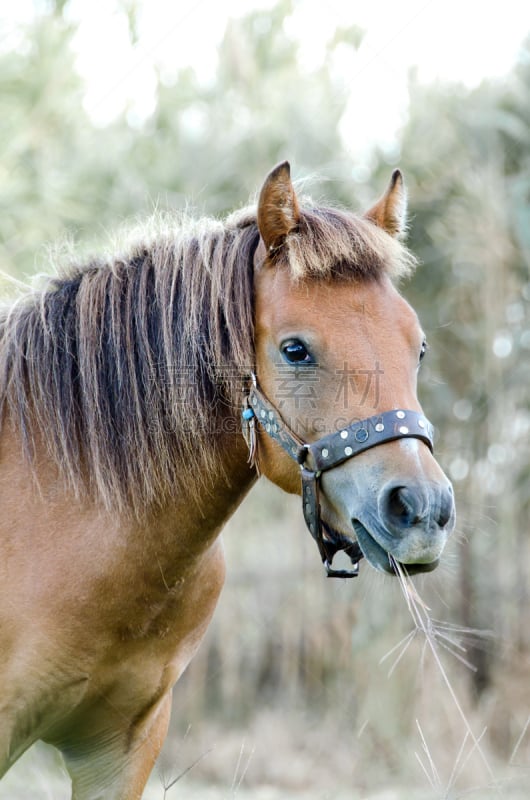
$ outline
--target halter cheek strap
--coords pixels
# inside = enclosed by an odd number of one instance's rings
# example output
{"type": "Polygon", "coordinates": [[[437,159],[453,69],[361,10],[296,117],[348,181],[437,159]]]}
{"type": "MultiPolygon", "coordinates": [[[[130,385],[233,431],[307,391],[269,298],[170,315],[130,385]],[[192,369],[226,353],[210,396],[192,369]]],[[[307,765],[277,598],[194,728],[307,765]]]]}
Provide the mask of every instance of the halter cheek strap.
{"type": "Polygon", "coordinates": [[[433,451],[433,426],[423,415],[415,411],[396,409],[352,423],[337,432],[331,433],[312,443],[306,443],[291,430],[275,407],[260,390],[254,375],[242,415],[251,457],[254,457],[256,442],[255,425],[256,421],[269,436],[278,443],[301,467],[303,513],[307,526],[319,549],[328,577],[355,577],[359,570],[358,562],[363,556],[358,544],[328,529],[321,519],[319,497],[319,480],[322,473],[336,467],[353,457],[380,444],[403,438],[415,438],[424,442],[433,451]],[[344,551],[352,560],[353,570],[334,570],[331,565],[337,551],[344,551]]]}

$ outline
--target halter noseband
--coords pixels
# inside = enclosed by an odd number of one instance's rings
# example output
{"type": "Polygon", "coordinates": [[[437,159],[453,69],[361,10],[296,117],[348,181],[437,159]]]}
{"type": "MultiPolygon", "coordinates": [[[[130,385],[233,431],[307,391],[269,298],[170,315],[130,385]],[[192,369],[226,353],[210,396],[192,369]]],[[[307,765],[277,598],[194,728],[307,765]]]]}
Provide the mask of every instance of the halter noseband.
{"type": "Polygon", "coordinates": [[[303,513],[306,524],[318,547],[328,577],[351,578],[359,573],[359,561],[363,556],[359,545],[329,529],[321,520],[319,497],[319,480],[322,472],[332,469],[353,457],[375,446],[401,438],[418,438],[433,451],[433,426],[423,415],[415,411],[396,409],[352,423],[338,431],[324,436],[315,442],[307,443],[302,441],[287,425],[276,408],[258,388],[256,378],[252,373],[252,381],[242,414],[244,429],[249,446],[251,461],[254,456],[256,445],[255,421],[257,420],[265,432],[282,447],[301,467],[303,513]],[[353,565],[353,570],[336,570],[332,568],[333,557],[339,551],[344,551],[350,558],[353,565]]]}

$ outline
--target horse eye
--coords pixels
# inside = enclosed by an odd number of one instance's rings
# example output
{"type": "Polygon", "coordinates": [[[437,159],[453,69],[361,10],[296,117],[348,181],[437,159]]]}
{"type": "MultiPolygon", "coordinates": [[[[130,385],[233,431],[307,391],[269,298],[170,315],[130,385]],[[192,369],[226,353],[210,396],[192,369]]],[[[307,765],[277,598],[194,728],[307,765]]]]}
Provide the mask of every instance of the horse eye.
{"type": "Polygon", "coordinates": [[[281,351],[284,358],[287,362],[291,364],[314,363],[313,357],[311,355],[304,344],[299,340],[290,340],[282,344],[281,351]]]}
{"type": "Polygon", "coordinates": [[[427,351],[428,347],[427,341],[423,340],[420,351],[419,357],[419,361],[420,363],[423,359],[427,351]]]}

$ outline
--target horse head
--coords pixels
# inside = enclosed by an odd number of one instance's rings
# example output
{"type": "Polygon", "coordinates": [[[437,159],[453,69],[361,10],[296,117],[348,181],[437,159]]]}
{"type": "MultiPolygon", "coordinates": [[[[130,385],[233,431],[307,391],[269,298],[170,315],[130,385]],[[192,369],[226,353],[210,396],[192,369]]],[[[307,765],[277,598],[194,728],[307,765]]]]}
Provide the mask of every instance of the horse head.
{"type": "Polygon", "coordinates": [[[255,331],[256,387],[258,462],[261,472],[286,491],[300,494],[303,485],[306,521],[319,544],[324,562],[341,548],[355,560],[363,555],[375,568],[392,574],[402,563],[410,573],[434,570],[454,525],[455,513],[452,486],[433,456],[430,428],[417,398],[417,373],[426,351],[426,338],[415,312],[396,289],[396,278],[409,271],[414,259],[400,242],[405,223],[406,195],[401,173],[396,170],[383,197],[363,217],[332,209],[304,207],[293,189],[287,162],[273,169],[261,189],[257,214],[260,240],[255,256],[255,331]]]}

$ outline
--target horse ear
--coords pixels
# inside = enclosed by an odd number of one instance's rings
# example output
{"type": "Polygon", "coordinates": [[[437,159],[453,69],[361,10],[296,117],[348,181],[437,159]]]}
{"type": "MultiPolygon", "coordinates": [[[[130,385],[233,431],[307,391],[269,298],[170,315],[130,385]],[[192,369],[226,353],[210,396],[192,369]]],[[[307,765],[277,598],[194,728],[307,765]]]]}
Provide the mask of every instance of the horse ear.
{"type": "Polygon", "coordinates": [[[389,185],[383,196],[378,200],[376,204],[365,213],[364,217],[370,220],[393,236],[398,237],[404,233],[406,226],[407,195],[403,177],[401,170],[397,169],[393,171],[389,185]]]}
{"type": "Polygon", "coordinates": [[[268,252],[275,249],[281,245],[287,235],[295,229],[300,218],[299,206],[290,176],[290,167],[289,162],[285,161],[274,168],[265,180],[259,196],[257,215],[257,223],[262,238],[268,252]]]}

